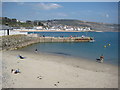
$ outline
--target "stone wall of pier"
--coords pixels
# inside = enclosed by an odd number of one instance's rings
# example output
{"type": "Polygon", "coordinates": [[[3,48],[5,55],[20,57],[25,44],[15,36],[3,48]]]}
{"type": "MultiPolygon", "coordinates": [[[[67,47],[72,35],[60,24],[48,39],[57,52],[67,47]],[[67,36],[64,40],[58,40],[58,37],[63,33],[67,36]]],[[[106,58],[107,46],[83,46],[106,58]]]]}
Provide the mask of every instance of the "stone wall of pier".
{"type": "Polygon", "coordinates": [[[8,35],[10,36],[6,36],[0,37],[0,44],[1,42],[0,46],[2,50],[12,50],[24,47],[35,43],[44,42],[42,43],[47,42],[89,42],[90,40],[90,38],[89,37],[85,38],[75,37],[70,38],[72,37],[37,37],[33,35],[34,36],[24,35],[8,35]]]}
{"type": "Polygon", "coordinates": [[[40,37],[39,40],[40,38],[40,42],[89,42],[91,39],[88,37],[84,38],[78,37],[71,37],[73,38],[67,37],[62,38],[58,37],[40,37]]]}
{"type": "Polygon", "coordinates": [[[10,36],[6,36],[0,37],[1,42],[0,46],[2,49],[3,50],[12,50],[24,47],[32,44],[37,43],[39,42],[39,38],[35,37],[29,37],[26,35],[8,35],[10,36]]]}

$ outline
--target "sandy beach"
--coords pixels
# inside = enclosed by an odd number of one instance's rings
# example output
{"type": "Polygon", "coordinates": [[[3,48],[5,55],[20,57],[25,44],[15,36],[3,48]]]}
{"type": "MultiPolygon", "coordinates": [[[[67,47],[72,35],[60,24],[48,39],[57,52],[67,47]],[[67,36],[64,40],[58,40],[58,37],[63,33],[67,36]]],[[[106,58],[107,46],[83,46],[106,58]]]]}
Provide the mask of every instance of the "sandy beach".
{"type": "Polygon", "coordinates": [[[3,51],[3,53],[2,58],[3,56],[2,62],[3,76],[2,87],[5,88],[118,88],[118,70],[117,66],[115,66],[103,63],[98,63],[95,61],[91,61],[78,58],[74,58],[69,56],[56,55],[52,54],[40,53],[23,51],[17,50],[13,50],[15,51],[3,51]],[[17,74],[15,74],[11,73],[11,69],[19,69],[21,73],[17,74]],[[22,60],[19,58],[18,57],[19,54],[25,57],[27,57],[26,58],[22,60]]]}

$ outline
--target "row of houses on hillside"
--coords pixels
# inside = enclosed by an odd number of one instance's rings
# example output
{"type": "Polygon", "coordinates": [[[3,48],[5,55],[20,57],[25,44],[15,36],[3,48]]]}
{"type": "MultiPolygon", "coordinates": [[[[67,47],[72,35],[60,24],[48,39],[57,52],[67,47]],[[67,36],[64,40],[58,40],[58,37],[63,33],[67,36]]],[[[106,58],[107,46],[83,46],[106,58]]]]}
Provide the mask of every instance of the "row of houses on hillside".
{"type": "Polygon", "coordinates": [[[91,31],[93,29],[90,27],[84,27],[70,26],[65,25],[63,26],[56,26],[46,27],[40,26],[34,27],[34,29],[39,30],[59,30],[72,31],[91,31]]]}

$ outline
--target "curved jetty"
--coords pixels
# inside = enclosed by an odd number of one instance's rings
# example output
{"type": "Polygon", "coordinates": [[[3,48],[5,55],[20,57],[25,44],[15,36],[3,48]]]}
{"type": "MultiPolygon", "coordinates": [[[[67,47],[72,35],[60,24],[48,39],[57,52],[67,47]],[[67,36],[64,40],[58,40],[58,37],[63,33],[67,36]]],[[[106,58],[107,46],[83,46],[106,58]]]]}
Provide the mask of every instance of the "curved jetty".
{"type": "Polygon", "coordinates": [[[95,40],[91,37],[39,37],[38,35],[34,34],[29,34],[27,35],[11,35],[0,37],[1,39],[2,37],[1,41],[2,39],[2,45],[1,43],[2,50],[12,50],[24,47],[35,43],[46,42],[92,42],[90,41],[95,40]]]}

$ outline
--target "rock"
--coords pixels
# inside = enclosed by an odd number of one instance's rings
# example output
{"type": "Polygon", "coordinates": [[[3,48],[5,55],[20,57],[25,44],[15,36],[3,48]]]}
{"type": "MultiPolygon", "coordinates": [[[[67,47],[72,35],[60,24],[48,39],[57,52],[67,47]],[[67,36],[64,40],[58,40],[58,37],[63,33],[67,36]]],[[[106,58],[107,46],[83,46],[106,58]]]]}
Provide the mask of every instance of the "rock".
{"type": "Polygon", "coordinates": [[[56,82],[59,83],[59,82],[60,81],[56,82]]]}
{"type": "Polygon", "coordinates": [[[54,86],[57,86],[57,84],[54,84],[54,86]]]}

